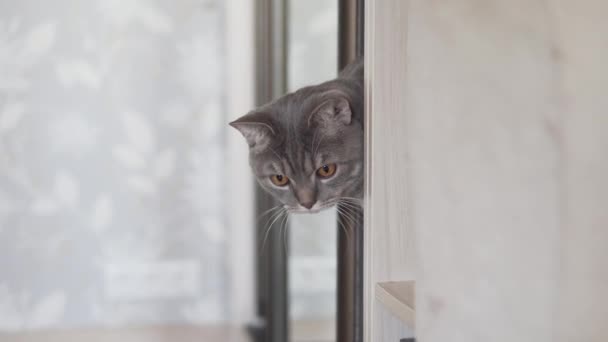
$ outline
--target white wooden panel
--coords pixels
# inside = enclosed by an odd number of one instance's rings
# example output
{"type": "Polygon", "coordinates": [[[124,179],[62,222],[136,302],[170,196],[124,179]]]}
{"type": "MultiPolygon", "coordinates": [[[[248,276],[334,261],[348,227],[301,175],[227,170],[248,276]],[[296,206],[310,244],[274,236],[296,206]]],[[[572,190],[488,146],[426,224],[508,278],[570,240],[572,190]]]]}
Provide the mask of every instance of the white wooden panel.
{"type": "Polygon", "coordinates": [[[562,226],[560,250],[562,263],[559,277],[560,291],[558,313],[559,320],[556,325],[559,341],[608,342],[608,158],[608,22],[605,17],[608,12],[608,1],[557,1],[552,3],[555,15],[556,37],[555,56],[560,60],[560,77],[559,84],[563,91],[561,100],[563,121],[556,128],[559,132],[559,143],[563,150],[562,226]]]}
{"type": "Polygon", "coordinates": [[[374,318],[375,320],[374,341],[389,342],[399,342],[401,339],[414,336],[413,330],[404,325],[399,319],[381,305],[377,305],[374,310],[375,310],[374,318]]]}
{"type": "Polygon", "coordinates": [[[421,342],[528,341],[551,341],[553,306],[557,295],[555,285],[558,269],[559,199],[559,153],[552,127],[557,118],[556,62],[551,52],[552,36],[549,17],[542,1],[519,0],[506,1],[411,2],[407,70],[407,131],[413,203],[413,224],[416,228],[420,265],[417,283],[417,334],[421,342]]]}
{"type": "Polygon", "coordinates": [[[407,152],[404,148],[405,144],[405,101],[402,85],[406,81],[405,66],[405,54],[407,32],[406,12],[408,1],[372,0],[366,2],[366,101],[367,106],[366,129],[366,199],[368,200],[365,213],[366,227],[373,227],[365,230],[365,295],[366,315],[365,335],[368,342],[396,341],[411,334],[399,320],[393,317],[377,303],[374,297],[374,287],[379,282],[394,280],[408,280],[413,278],[415,260],[414,239],[413,232],[407,230],[408,214],[406,210],[407,182],[404,170],[406,166],[407,152]]]}
{"type": "MultiPolygon", "coordinates": [[[[366,244],[366,286],[376,281],[401,280],[416,271],[416,333],[420,342],[473,341],[559,341],[608,342],[608,177],[608,23],[605,19],[608,3],[600,1],[426,1],[418,0],[390,2],[377,0],[368,5],[367,65],[368,135],[368,208],[366,244]],[[415,237],[416,248],[407,248],[405,254],[393,248],[397,243],[411,247],[409,237],[415,237]],[[416,251],[416,258],[408,256],[410,250],[416,251]]],[[[367,341],[387,341],[404,332],[368,296],[367,341]]]]}

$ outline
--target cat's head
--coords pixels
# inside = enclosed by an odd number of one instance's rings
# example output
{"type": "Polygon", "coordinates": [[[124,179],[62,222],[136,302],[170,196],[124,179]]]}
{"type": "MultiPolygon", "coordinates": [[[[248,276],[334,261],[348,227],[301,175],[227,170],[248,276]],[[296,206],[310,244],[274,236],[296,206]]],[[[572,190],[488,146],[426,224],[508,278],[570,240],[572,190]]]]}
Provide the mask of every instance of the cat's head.
{"type": "Polygon", "coordinates": [[[331,206],[345,198],[362,198],[363,176],[363,131],[362,124],[353,113],[361,105],[352,101],[352,97],[345,92],[333,89],[320,89],[309,87],[283,97],[251,112],[229,124],[241,132],[249,145],[250,152],[249,157],[251,167],[260,185],[293,212],[314,212],[331,206]]]}

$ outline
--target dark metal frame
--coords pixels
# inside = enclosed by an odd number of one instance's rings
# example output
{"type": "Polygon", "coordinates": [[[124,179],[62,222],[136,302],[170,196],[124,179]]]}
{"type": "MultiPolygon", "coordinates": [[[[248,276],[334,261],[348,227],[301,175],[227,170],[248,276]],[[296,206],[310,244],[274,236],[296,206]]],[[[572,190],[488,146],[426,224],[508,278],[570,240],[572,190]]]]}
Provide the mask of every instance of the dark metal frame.
{"type": "MultiPolygon", "coordinates": [[[[363,336],[363,212],[362,207],[354,216],[356,220],[341,214],[338,215],[338,246],[337,251],[338,255],[337,262],[338,266],[337,283],[337,342],[363,342],[363,336]]],[[[339,30],[338,43],[339,41],[338,65],[340,70],[357,58],[363,57],[364,46],[364,0],[339,0],[338,20],[339,30]]]]}
{"type": "MultiPolygon", "coordinates": [[[[252,336],[259,342],[286,342],[289,338],[288,281],[288,247],[284,246],[284,240],[280,235],[280,230],[276,229],[270,232],[264,250],[262,246],[266,227],[263,222],[257,222],[257,292],[258,296],[257,311],[262,320],[261,325],[251,327],[252,336]]],[[[338,230],[337,259],[338,263],[337,284],[337,342],[363,342],[363,213],[361,209],[356,215],[358,219],[354,221],[342,215],[338,215],[338,225],[344,228],[338,230]]],[[[256,104],[261,105],[287,92],[287,52],[288,20],[286,0],[257,0],[256,5],[255,29],[256,45],[256,104]]],[[[338,66],[340,70],[355,58],[363,56],[364,8],[364,0],[339,0],[338,66]]],[[[258,187],[256,191],[257,208],[256,213],[261,214],[278,203],[258,187]]]]}
{"type": "MultiPolygon", "coordinates": [[[[289,337],[288,282],[288,238],[283,239],[280,229],[272,229],[268,234],[267,242],[264,244],[267,226],[263,220],[256,223],[257,248],[257,312],[262,324],[251,327],[250,331],[257,342],[287,342],[289,337]]],[[[284,94],[287,89],[287,19],[286,0],[256,0],[255,5],[255,31],[256,45],[255,58],[256,80],[256,105],[262,105],[284,94]]],[[[259,215],[278,204],[275,200],[258,186],[256,186],[256,213],[259,215]]]]}

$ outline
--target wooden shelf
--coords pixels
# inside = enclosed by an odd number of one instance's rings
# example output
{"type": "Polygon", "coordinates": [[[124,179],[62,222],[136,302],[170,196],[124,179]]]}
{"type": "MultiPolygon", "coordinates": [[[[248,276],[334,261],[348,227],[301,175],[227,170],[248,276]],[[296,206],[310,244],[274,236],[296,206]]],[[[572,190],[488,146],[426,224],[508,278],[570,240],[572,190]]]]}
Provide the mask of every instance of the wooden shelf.
{"type": "Polygon", "coordinates": [[[411,329],[415,329],[415,281],[402,281],[400,282],[385,282],[376,284],[375,289],[375,298],[391,313],[411,329]]]}

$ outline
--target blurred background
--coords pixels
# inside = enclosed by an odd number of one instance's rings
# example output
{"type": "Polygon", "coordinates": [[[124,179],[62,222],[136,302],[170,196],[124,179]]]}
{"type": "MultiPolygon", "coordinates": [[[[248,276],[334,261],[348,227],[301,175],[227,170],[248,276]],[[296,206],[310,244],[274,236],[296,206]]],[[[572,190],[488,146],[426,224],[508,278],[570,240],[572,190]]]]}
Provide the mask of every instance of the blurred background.
{"type": "MultiPolygon", "coordinates": [[[[140,340],[177,341],[248,341],[246,327],[258,325],[255,264],[257,254],[255,196],[246,158],[248,149],[237,133],[230,130],[226,123],[255,106],[255,43],[253,2],[209,0],[106,0],[84,1],[62,0],[50,3],[37,1],[0,1],[0,341],[140,340]],[[243,215],[234,219],[235,210],[243,215]]],[[[336,250],[336,214],[332,210],[315,215],[290,218],[288,238],[289,318],[292,341],[330,341],[334,337],[336,250]]],[[[285,77],[287,90],[333,78],[337,70],[337,1],[312,1],[290,0],[285,2],[285,77]]]]}

